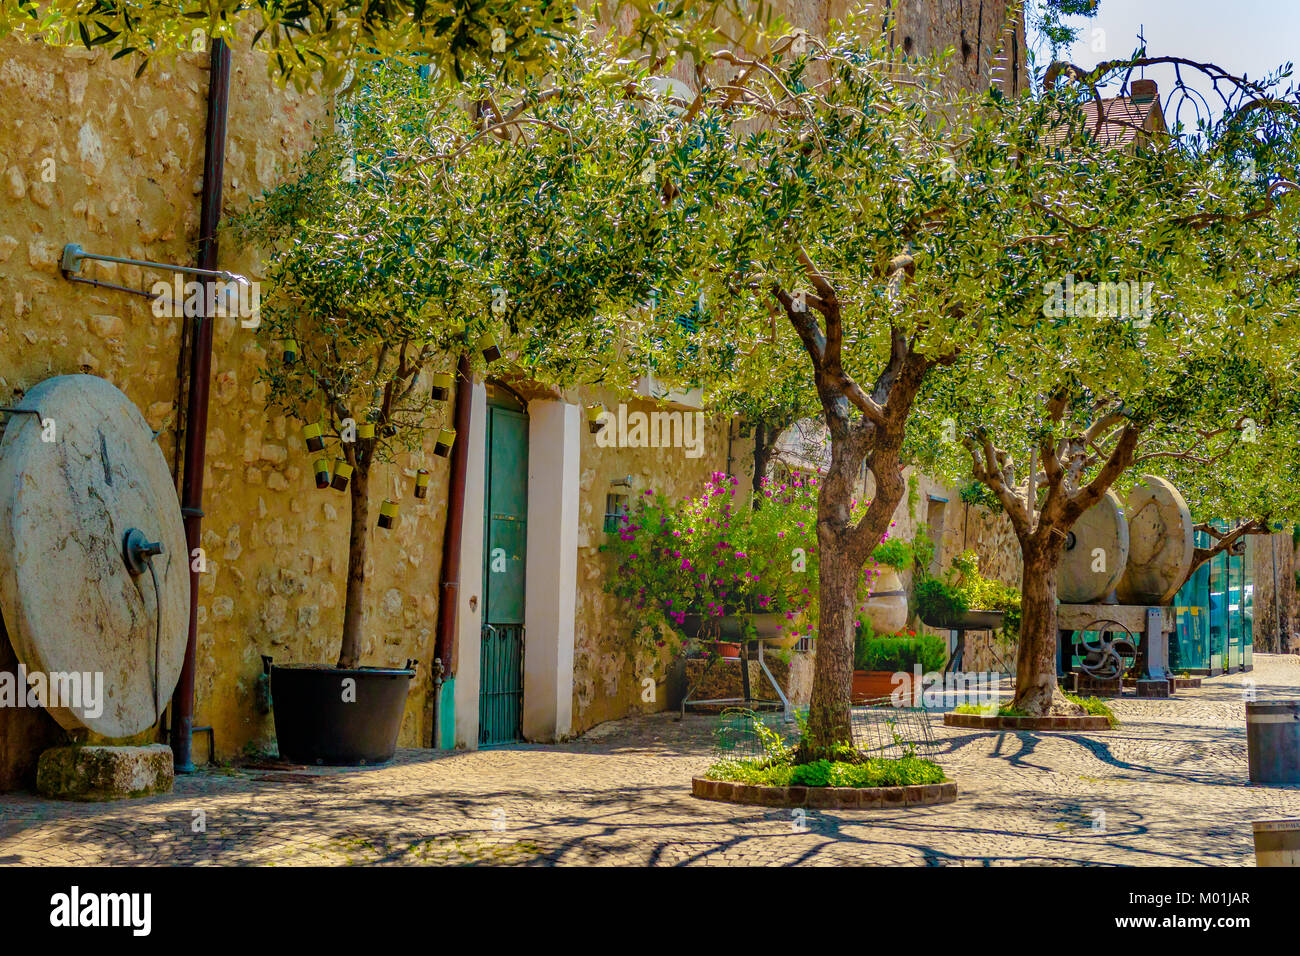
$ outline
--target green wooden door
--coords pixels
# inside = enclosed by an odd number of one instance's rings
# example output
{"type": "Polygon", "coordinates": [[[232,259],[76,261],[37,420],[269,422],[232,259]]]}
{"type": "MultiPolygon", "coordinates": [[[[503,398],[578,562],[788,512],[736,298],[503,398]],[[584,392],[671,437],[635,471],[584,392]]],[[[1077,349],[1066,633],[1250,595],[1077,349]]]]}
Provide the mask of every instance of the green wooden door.
{"type": "Polygon", "coordinates": [[[484,606],[480,674],[479,746],[506,744],[522,740],[525,563],[527,534],[528,419],[521,406],[507,407],[507,399],[495,399],[488,405],[483,580],[484,606]]]}

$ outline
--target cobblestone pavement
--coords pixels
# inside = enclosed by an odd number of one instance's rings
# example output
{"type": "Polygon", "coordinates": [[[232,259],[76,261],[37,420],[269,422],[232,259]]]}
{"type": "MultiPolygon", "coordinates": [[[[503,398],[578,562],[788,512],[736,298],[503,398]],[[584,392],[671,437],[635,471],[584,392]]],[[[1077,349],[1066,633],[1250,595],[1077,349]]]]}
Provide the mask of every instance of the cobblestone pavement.
{"type": "Polygon", "coordinates": [[[573,743],[464,753],[407,750],[383,769],[210,770],[181,778],[167,797],[74,806],[20,794],[0,795],[0,864],[117,864],[270,865],[353,864],[663,864],[744,865],[830,864],[995,865],[1253,865],[1251,820],[1300,814],[1300,789],[1245,786],[1247,776],[1243,684],[1253,680],[1259,700],[1300,696],[1300,658],[1257,655],[1254,672],[1215,678],[1168,701],[1124,699],[1114,705],[1123,725],[1105,733],[1040,735],[947,729],[933,718],[944,767],[960,788],[956,804],[885,811],[808,811],[802,832],[790,812],[701,801],[690,795],[690,778],[709,765],[711,719],[696,715],[679,724],[663,714],[604,724],[573,743]]]}

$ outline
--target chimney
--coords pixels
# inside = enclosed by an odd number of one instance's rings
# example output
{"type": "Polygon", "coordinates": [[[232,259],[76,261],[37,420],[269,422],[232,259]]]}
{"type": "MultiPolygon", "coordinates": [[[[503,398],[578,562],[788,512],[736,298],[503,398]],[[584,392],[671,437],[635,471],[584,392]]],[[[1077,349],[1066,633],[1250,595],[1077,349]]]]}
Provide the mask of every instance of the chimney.
{"type": "Polygon", "coordinates": [[[1156,81],[1148,79],[1139,79],[1132,81],[1130,98],[1135,102],[1140,103],[1145,103],[1155,99],[1158,94],[1158,89],[1156,81]]]}

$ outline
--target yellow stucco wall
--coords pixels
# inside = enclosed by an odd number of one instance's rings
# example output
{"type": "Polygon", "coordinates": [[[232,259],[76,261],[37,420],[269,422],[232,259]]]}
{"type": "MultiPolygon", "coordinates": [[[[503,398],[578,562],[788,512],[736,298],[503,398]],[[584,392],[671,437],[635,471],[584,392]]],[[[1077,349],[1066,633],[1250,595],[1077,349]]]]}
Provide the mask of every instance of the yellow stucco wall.
{"type": "MultiPolygon", "coordinates": [[[[113,381],[145,413],[169,462],[174,462],[180,319],[154,317],[146,299],[67,282],[57,272],[64,243],[79,242],[87,251],[189,265],[195,258],[203,158],[207,55],[187,55],[136,78],[130,59],[111,62],[108,55],[3,41],[0,49],[0,241],[0,403],[53,375],[87,372],[113,381]]],[[[265,354],[255,332],[223,317],[215,326],[203,540],[209,566],[200,586],[196,725],[213,725],[220,757],[272,743],[272,719],[257,712],[253,698],[262,653],[281,661],[333,663],[341,626],[348,514],[346,495],[314,489],[309,457],[290,421],[265,409],[265,389],[255,381],[265,354]]],[[[413,499],[410,476],[403,477],[401,523],[392,533],[374,529],[365,664],[395,664],[431,657],[448,465],[429,446],[423,459],[434,475],[426,501],[413,499]]],[[[268,81],[261,58],[238,50],[233,55],[224,199],[227,217],[282,179],[329,118],[326,98],[279,89],[268,81]]],[[[99,263],[87,265],[85,275],[141,289],[172,276],[99,263]]],[[[418,744],[424,732],[424,673],[408,702],[401,743],[418,744]]],[[[220,256],[221,266],[257,277],[255,253],[226,241],[220,256]]],[[[372,493],[377,503],[393,486],[381,465],[372,493]]],[[[200,741],[195,758],[207,757],[200,741]]]]}
{"type": "MultiPolygon", "coordinates": [[[[207,56],[195,53],[135,80],[130,61],[9,41],[0,44],[0,98],[33,106],[0,115],[0,403],[53,375],[86,372],[111,380],[146,414],[168,462],[176,462],[179,319],[156,318],[144,298],[67,282],[57,272],[62,245],[78,241],[87,251],[182,264],[194,262],[202,175],[207,56]]],[[[346,569],[348,497],[317,489],[295,423],[265,408],[266,390],[257,380],[267,344],[233,317],[216,320],[202,536],[208,567],[200,585],[195,724],[215,727],[218,757],[273,746],[273,722],[254,706],[263,653],[280,662],[332,663],[337,653],[346,569]]],[[[641,706],[636,675],[648,667],[628,658],[624,644],[632,624],[601,588],[600,530],[610,475],[633,474],[637,488],[658,487],[675,496],[697,493],[710,471],[727,469],[727,424],[715,420],[708,425],[703,457],[691,460],[679,449],[599,449],[590,435],[584,443],[575,707],[575,731],[641,706]]],[[[400,481],[402,521],[392,533],[373,528],[363,664],[392,665],[432,658],[449,461],[433,456],[431,442],[421,461],[433,473],[427,500],[417,503],[410,492],[412,459],[372,479],[374,506],[400,481]]],[[[223,213],[231,216],[290,171],[294,162],[329,122],[328,99],[279,89],[267,80],[259,57],[234,52],[223,213]]],[[[419,746],[429,734],[427,665],[413,686],[399,743],[419,746]]],[[[171,275],[89,262],[84,275],[139,289],[171,275]]],[[[225,242],[221,267],[258,277],[258,252],[225,242]]],[[[735,441],[737,467],[749,462],[748,444],[735,441]]],[[[618,397],[601,392],[599,398],[614,407],[618,397]]],[[[208,756],[201,740],[194,756],[208,756]]]]}
{"type": "MultiPolygon", "coordinates": [[[[143,298],[66,282],[57,271],[62,245],[76,241],[89,251],[174,263],[194,262],[202,175],[208,54],[188,54],[136,77],[131,58],[111,62],[109,54],[0,40],[0,398],[6,403],[46,377],[81,372],[102,376],[120,387],[162,434],[158,442],[169,462],[175,462],[181,319],[155,317],[143,298]]],[[[267,412],[256,370],[267,358],[255,332],[228,317],[216,321],[202,540],[209,564],[200,587],[196,724],[215,727],[218,757],[272,744],[272,721],[254,707],[262,653],[281,661],[333,663],[340,631],[346,558],[347,500],[337,492],[317,491],[293,422],[267,412]]],[[[597,552],[610,476],[632,474],[633,493],[653,486],[676,498],[697,493],[710,471],[729,469],[746,475],[752,461],[749,441],[729,440],[724,418],[709,423],[704,455],[696,460],[654,449],[599,449],[588,435],[583,446],[574,695],[574,731],[649,706],[640,702],[641,677],[662,675],[666,661],[634,660],[627,639],[635,623],[600,586],[606,560],[597,552]]],[[[392,665],[431,658],[448,466],[428,448],[422,458],[433,474],[428,499],[418,505],[410,494],[410,460],[401,462],[403,516],[397,530],[374,533],[363,663],[392,665]]],[[[241,49],[233,53],[223,214],[229,216],[281,179],[329,121],[329,98],[281,89],[267,79],[262,58],[241,49]]],[[[399,742],[416,746],[427,734],[427,666],[413,686],[399,742]]],[[[86,265],[86,276],[142,289],[171,275],[99,263],[86,265]]],[[[946,1],[934,19],[909,28],[922,46],[959,43],[946,1]]],[[[818,32],[845,4],[817,2],[792,5],[791,21],[818,32]]],[[[224,242],[221,266],[258,277],[256,252],[224,242]]],[[[391,492],[392,480],[381,469],[372,492],[377,501],[391,492]]]]}

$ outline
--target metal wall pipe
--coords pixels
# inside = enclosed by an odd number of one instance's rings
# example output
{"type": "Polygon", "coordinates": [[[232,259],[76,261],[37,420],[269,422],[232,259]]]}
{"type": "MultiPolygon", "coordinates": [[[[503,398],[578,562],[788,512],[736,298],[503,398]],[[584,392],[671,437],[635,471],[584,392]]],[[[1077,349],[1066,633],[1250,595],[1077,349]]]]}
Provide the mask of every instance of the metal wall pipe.
{"type": "MultiPolygon", "coordinates": [[[[213,335],[213,316],[199,314],[191,345],[181,502],[189,553],[183,558],[190,563],[190,615],[184,663],[173,697],[170,739],[176,773],[193,773],[192,744],[200,572],[194,570],[190,555],[201,546],[203,483],[204,479],[213,335]]],[[[220,220],[230,81],[230,51],[222,40],[212,40],[205,137],[205,152],[197,267],[215,271],[218,251],[217,230],[220,220]]]]}
{"type": "MultiPolygon", "coordinates": [[[[457,365],[454,425],[456,440],[453,446],[448,494],[448,509],[443,539],[435,658],[443,664],[439,682],[456,674],[461,541],[463,536],[465,497],[470,439],[473,385],[472,372],[468,356],[462,354],[457,365]]],[[[437,724],[441,701],[434,698],[434,747],[438,747],[440,731],[437,724]]]]}

